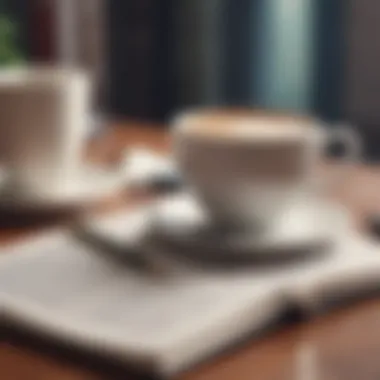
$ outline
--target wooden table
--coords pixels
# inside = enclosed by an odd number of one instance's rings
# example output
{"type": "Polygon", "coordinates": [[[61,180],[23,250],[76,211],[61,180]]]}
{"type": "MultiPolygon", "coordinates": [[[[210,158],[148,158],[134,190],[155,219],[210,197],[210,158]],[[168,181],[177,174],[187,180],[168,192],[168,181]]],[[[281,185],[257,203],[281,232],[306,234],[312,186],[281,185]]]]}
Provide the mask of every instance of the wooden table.
{"type": "MultiPolygon", "coordinates": [[[[183,380],[253,380],[283,380],[292,379],[299,380],[295,376],[298,358],[304,354],[299,351],[311,344],[317,349],[316,362],[319,375],[315,380],[375,380],[380,379],[380,301],[376,296],[312,320],[295,323],[282,327],[277,331],[256,340],[247,342],[225,354],[179,376],[183,380]]],[[[134,378],[122,368],[60,352],[56,352],[26,337],[7,333],[0,343],[0,380],[33,380],[122,379],[134,378]]],[[[367,214],[376,210],[380,211],[380,173],[378,169],[359,165],[352,168],[351,174],[332,191],[332,195],[349,208],[355,216],[358,228],[364,229],[363,220],[367,214]]],[[[162,128],[128,123],[121,128],[117,127],[99,141],[92,142],[92,158],[111,161],[116,160],[123,148],[133,145],[146,145],[158,150],[167,149],[169,141],[162,128]]],[[[0,229],[1,242],[38,231],[38,227],[29,228],[0,229]]],[[[134,196],[126,195],[110,202],[106,208],[129,204],[134,201],[134,196]]]]}

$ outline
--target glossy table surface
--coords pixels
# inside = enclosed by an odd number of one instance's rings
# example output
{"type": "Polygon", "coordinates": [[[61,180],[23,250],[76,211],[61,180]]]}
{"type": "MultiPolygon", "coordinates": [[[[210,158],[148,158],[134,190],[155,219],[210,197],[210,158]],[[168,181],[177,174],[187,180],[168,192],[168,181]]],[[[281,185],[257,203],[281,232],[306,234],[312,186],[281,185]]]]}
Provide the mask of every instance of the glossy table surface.
{"type": "MultiPolygon", "coordinates": [[[[178,376],[178,379],[189,380],[233,380],[237,379],[284,380],[290,379],[311,380],[321,379],[326,380],[373,380],[380,379],[380,297],[372,297],[341,308],[328,314],[319,316],[311,320],[289,323],[266,335],[244,343],[224,354],[178,376]],[[309,366],[314,373],[309,372],[309,366]]],[[[123,368],[117,365],[106,363],[46,347],[44,343],[17,332],[7,332],[3,328],[0,332],[3,337],[0,342],[0,380],[25,380],[29,379],[48,380],[106,379],[128,379],[134,377],[123,368]]],[[[380,210],[380,168],[357,165],[349,168],[349,174],[331,190],[331,196],[351,210],[357,222],[357,227],[365,233],[365,219],[369,214],[380,210]]],[[[169,148],[169,137],[163,128],[129,122],[114,127],[91,144],[89,152],[91,159],[111,162],[117,162],[121,151],[130,146],[146,146],[162,152],[169,148]]],[[[37,233],[42,229],[67,222],[67,215],[62,219],[58,218],[40,223],[30,223],[26,226],[0,227],[0,238],[3,243],[37,233]]],[[[141,200],[141,195],[126,192],[95,207],[91,212],[104,212],[129,205],[141,200]]],[[[335,171],[340,166],[329,166],[327,170],[335,171]]]]}

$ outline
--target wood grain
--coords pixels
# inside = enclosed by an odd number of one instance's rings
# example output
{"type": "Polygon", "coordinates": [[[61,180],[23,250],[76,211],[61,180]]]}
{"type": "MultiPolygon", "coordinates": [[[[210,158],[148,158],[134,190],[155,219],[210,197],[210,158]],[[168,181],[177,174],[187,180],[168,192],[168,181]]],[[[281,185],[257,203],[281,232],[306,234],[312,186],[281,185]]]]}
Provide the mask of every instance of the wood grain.
{"type": "MultiPolygon", "coordinates": [[[[178,376],[178,380],[250,380],[254,379],[267,380],[306,380],[297,369],[304,364],[317,372],[314,380],[372,380],[380,378],[380,310],[380,301],[376,295],[368,299],[307,321],[292,323],[282,327],[277,331],[258,339],[249,341],[206,363],[178,376]]],[[[87,358],[82,358],[78,355],[67,355],[47,348],[27,337],[21,337],[11,332],[4,333],[0,332],[1,336],[6,337],[0,341],[0,380],[62,380],[125,379],[134,378],[126,369],[87,358]]],[[[364,220],[369,213],[380,210],[380,170],[375,167],[358,166],[351,168],[349,175],[332,189],[332,197],[346,206],[355,216],[358,228],[365,230],[364,220]]],[[[114,127],[100,139],[91,143],[89,155],[93,160],[115,162],[126,147],[138,145],[148,146],[161,151],[167,149],[170,143],[168,136],[163,130],[155,126],[143,125],[130,122],[114,127]]],[[[0,242],[6,242],[37,232],[42,226],[30,226],[26,228],[0,229],[0,242]]],[[[133,204],[137,198],[130,194],[124,194],[116,199],[110,200],[98,206],[98,210],[106,210],[133,204]]],[[[328,170],[335,171],[336,167],[329,165],[328,170]]]]}

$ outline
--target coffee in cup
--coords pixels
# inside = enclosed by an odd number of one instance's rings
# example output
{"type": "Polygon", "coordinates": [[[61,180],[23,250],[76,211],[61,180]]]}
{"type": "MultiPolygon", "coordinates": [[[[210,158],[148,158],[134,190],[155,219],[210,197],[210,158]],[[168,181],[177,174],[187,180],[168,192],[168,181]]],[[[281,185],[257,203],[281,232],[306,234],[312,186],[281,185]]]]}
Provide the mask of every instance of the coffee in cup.
{"type": "Polygon", "coordinates": [[[317,172],[325,147],[332,139],[341,141],[347,146],[347,156],[350,160],[358,156],[357,140],[349,130],[336,130],[332,132],[322,128],[321,123],[309,117],[281,114],[273,114],[262,112],[237,112],[213,110],[201,110],[181,114],[173,119],[173,134],[175,154],[185,179],[198,198],[216,221],[229,225],[266,227],[295,200],[315,189],[317,172]]]}

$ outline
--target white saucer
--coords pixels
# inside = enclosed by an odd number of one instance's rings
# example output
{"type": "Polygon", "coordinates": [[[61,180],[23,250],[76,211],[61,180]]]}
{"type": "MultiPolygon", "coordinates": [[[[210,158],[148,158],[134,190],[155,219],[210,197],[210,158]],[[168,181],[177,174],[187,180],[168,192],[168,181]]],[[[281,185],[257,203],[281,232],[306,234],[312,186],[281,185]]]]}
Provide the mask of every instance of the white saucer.
{"type": "Polygon", "coordinates": [[[287,258],[306,254],[326,251],[326,247],[335,243],[342,234],[349,229],[352,224],[350,216],[344,208],[325,200],[310,197],[299,200],[290,206],[288,210],[280,215],[276,221],[263,232],[250,231],[230,233],[217,231],[195,200],[190,196],[177,196],[159,203],[155,209],[153,227],[153,241],[182,254],[203,258],[252,259],[271,259],[287,258]]]}
{"type": "Polygon", "coordinates": [[[90,204],[117,193],[122,189],[125,184],[125,177],[122,172],[113,172],[94,167],[84,167],[77,175],[68,181],[54,187],[48,187],[34,191],[23,191],[5,186],[0,193],[0,209],[27,210],[44,210],[59,209],[84,207],[90,204]]]}

